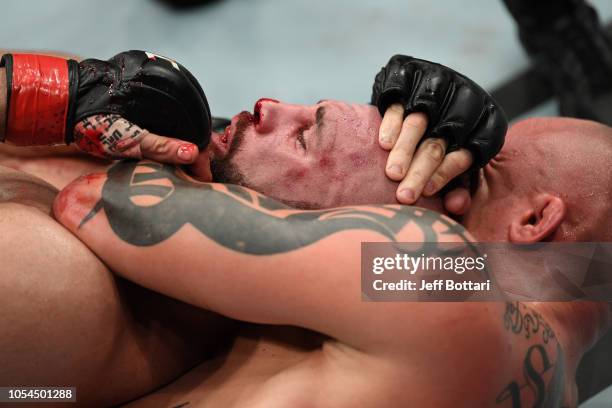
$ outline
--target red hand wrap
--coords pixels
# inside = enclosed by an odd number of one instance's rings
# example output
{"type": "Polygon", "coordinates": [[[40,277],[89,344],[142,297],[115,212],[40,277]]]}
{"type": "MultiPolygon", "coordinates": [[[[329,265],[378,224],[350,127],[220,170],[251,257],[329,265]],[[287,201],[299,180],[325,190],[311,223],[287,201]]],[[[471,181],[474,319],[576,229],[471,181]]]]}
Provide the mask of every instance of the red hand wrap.
{"type": "Polygon", "coordinates": [[[61,58],[30,54],[12,54],[12,78],[10,78],[10,89],[9,108],[6,135],[6,140],[18,145],[41,145],[64,144],[65,138],[69,99],[69,76],[67,60],[61,58]]]}

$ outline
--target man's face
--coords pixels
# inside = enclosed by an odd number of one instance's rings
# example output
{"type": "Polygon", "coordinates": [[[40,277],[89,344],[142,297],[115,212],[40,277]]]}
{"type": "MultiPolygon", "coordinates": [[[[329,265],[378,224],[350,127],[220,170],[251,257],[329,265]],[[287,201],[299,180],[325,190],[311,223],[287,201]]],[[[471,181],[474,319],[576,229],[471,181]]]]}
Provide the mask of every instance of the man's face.
{"type": "MultiPolygon", "coordinates": [[[[322,208],[346,205],[384,203],[395,203],[395,192],[398,184],[386,178],[384,170],[388,153],[378,145],[378,134],[381,118],[375,106],[360,104],[348,104],[336,101],[325,100],[311,106],[287,104],[268,99],[261,99],[255,104],[254,113],[243,112],[235,116],[223,135],[213,134],[211,149],[213,177],[215,181],[242,184],[263,194],[300,208],[322,208]]],[[[441,209],[440,199],[419,202],[418,205],[441,209]]]]}

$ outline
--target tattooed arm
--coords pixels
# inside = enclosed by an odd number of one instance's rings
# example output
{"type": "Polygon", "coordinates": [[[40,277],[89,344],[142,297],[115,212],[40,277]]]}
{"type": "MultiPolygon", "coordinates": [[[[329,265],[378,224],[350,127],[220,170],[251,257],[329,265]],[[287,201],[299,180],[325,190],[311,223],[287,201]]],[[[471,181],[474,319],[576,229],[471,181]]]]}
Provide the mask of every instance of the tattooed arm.
{"type": "Polygon", "coordinates": [[[375,325],[388,332],[393,316],[360,302],[360,246],[362,241],[469,242],[469,237],[461,227],[442,215],[430,211],[395,205],[361,206],[318,211],[296,211],[245,188],[230,185],[195,183],[188,180],[171,166],[152,163],[123,162],[114,166],[105,174],[83,178],[66,188],[55,203],[55,216],[97,253],[114,271],[146,287],[233,318],[260,323],[299,325],[338,338],[353,338],[359,323],[371,319],[369,332],[377,342],[375,325]]]}

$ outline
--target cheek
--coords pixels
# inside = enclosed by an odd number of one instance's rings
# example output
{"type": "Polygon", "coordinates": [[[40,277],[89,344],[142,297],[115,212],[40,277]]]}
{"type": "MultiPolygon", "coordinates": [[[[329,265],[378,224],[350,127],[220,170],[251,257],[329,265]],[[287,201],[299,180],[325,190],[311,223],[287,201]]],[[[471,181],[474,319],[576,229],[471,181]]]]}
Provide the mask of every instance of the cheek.
{"type": "Polygon", "coordinates": [[[289,185],[296,182],[300,182],[304,180],[309,173],[308,169],[304,167],[292,167],[294,168],[289,168],[282,171],[281,179],[284,180],[285,185],[289,185]]]}
{"type": "Polygon", "coordinates": [[[321,171],[326,171],[332,170],[335,168],[336,164],[336,159],[330,155],[328,153],[327,155],[323,155],[318,161],[317,166],[321,171]]]}
{"type": "Polygon", "coordinates": [[[348,162],[352,167],[357,168],[361,168],[367,166],[371,166],[376,164],[372,162],[372,155],[369,155],[364,152],[353,152],[348,155],[348,162]]]}
{"type": "Polygon", "coordinates": [[[310,169],[311,177],[320,183],[324,183],[328,185],[333,182],[345,180],[347,176],[346,166],[344,164],[343,160],[332,152],[327,152],[319,157],[314,163],[310,169]]]}

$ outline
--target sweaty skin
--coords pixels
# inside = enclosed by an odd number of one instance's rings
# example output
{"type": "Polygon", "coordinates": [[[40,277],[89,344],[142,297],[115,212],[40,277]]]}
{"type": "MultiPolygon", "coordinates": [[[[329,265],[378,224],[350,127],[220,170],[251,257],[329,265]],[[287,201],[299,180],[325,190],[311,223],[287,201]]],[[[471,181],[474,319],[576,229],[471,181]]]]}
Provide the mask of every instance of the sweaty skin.
{"type": "MultiPolygon", "coordinates": [[[[44,385],[48,386],[69,385],[77,387],[78,407],[112,406],[130,400],[166,383],[200,362],[209,359],[232,327],[226,319],[147,290],[116,277],[86,246],[51,217],[51,206],[58,190],[39,178],[0,165],[0,243],[3,249],[0,253],[0,293],[3,300],[0,316],[3,335],[0,341],[0,360],[4,363],[0,375],[0,382],[3,386],[44,385]]],[[[62,168],[69,169],[69,163],[62,168]]]]}
{"type": "MultiPolygon", "coordinates": [[[[574,377],[579,358],[608,326],[607,305],[591,303],[573,304],[466,303],[462,304],[402,303],[364,303],[359,296],[360,243],[371,241],[423,241],[432,229],[437,234],[427,240],[469,242],[471,238],[460,226],[432,211],[396,206],[355,206],[322,211],[299,211],[284,207],[246,188],[191,182],[185,174],[153,163],[121,164],[92,180],[80,179],[66,188],[55,202],[54,211],[59,220],[97,252],[117,273],[154,290],[235,319],[260,324],[263,343],[279,341],[265,329],[271,325],[294,326],[302,329],[307,340],[293,353],[287,348],[273,348],[294,358],[264,362],[265,354],[239,340],[225,365],[215,372],[203,365],[166,389],[143,400],[142,405],[163,402],[178,405],[188,403],[200,406],[356,406],[456,406],[459,400],[463,406],[575,406],[576,400],[574,377]],[[276,253],[251,251],[251,242],[277,249],[276,253]],[[246,357],[253,361],[226,381],[219,380],[234,371],[246,357]],[[296,239],[297,246],[274,246],[275,238],[296,239]],[[530,329],[517,323],[528,320],[539,323],[530,329]],[[233,227],[240,233],[236,237],[222,233],[233,227]],[[254,222],[266,230],[260,232],[247,222],[254,222]],[[214,223],[225,215],[230,222],[214,223]],[[259,366],[254,358],[263,357],[259,366]]],[[[555,207],[546,207],[541,215],[522,234],[554,227],[549,218],[555,207]]],[[[580,211],[567,198],[568,214],[580,211]]],[[[525,185],[535,182],[523,174],[525,185]]],[[[539,185],[547,192],[550,184],[539,185]]],[[[497,228],[507,230],[502,222],[497,228]]]]}

